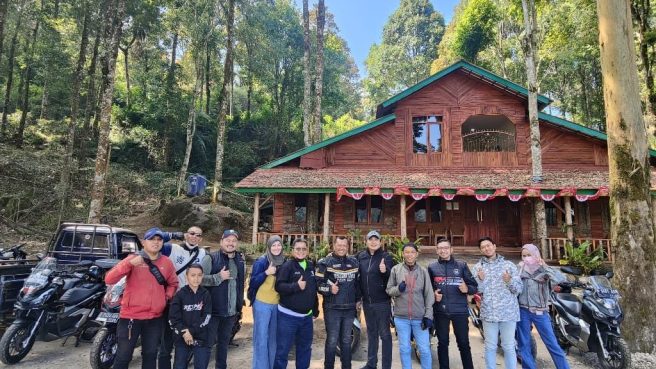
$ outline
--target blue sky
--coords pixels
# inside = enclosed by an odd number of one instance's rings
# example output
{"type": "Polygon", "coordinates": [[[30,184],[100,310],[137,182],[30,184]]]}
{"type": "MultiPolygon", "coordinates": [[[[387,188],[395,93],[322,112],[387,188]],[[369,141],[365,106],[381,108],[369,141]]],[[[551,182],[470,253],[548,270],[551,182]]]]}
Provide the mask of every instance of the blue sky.
{"type": "MultiPolygon", "coordinates": [[[[368,54],[371,44],[380,43],[382,35],[383,28],[389,17],[399,6],[400,0],[326,0],[325,5],[334,16],[341,35],[347,42],[353,56],[359,68],[361,77],[365,76],[364,62],[368,54]]],[[[448,24],[452,16],[454,8],[461,0],[431,0],[434,8],[442,14],[448,24]]],[[[300,10],[302,6],[302,0],[294,0],[300,10]]],[[[309,0],[310,7],[316,4],[316,0],[309,0]]]]}

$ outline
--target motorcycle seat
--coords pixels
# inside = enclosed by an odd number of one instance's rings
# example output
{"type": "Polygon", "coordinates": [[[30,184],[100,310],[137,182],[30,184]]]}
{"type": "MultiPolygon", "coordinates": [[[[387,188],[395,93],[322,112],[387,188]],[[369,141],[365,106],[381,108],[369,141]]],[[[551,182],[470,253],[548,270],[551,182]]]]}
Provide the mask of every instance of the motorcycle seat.
{"type": "Polygon", "coordinates": [[[100,290],[104,286],[101,284],[96,284],[90,288],[78,287],[68,290],[60,297],[59,301],[69,306],[74,305],[82,301],[100,290]]]}
{"type": "Polygon", "coordinates": [[[73,287],[81,281],[81,279],[77,278],[64,278],[64,282],[63,289],[66,290],[72,289],[73,287]]]}
{"type": "Polygon", "coordinates": [[[576,295],[569,293],[558,293],[557,298],[568,313],[576,317],[580,316],[582,305],[581,301],[576,295]]]}

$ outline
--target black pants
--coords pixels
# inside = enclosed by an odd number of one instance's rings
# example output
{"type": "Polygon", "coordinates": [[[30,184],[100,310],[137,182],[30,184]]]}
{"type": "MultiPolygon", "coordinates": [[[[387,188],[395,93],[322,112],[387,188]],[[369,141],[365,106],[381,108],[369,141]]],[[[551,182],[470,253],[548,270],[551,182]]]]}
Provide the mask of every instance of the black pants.
{"type": "Polygon", "coordinates": [[[377,367],[378,342],[379,338],[382,342],[382,369],[390,369],[392,360],[392,340],[390,328],[391,308],[390,303],[381,303],[367,304],[365,303],[363,307],[367,327],[368,349],[368,358],[366,367],[372,369],[377,367]]]}
{"type": "Polygon", "coordinates": [[[161,338],[162,324],[162,317],[153,319],[143,320],[119,319],[117,327],[117,336],[118,346],[113,368],[116,369],[127,369],[132,358],[133,354],[138,338],[141,337],[142,363],[142,369],[156,369],[158,346],[161,338]]]}
{"type": "Polygon", "coordinates": [[[210,329],[210,334],[216,334],[216,345],[215,368],[218,369],[227,369],[227,352],[233,327],[238,318],[238,313],[232,316],[226,317],[213,316],[209,323],[210,329]]]}
{"type": "Polygon", "coordinates": [[[474,369],[468,335],[468,325],[469,323],[467,315],[455,315],[435,314],[434,318],[436,326],[436,330],[438,339],[438,347],[437,351],[440,369],[449,369],[449,336],[450,324],[452,324],[458,348],[460,353],[463,369],[474,369]]]}
{"type": "Polygon", "coordinates": [[[336,347],[339,342],[341,353],[341,369],[351,369],[351,335],[353,324],[355,317],[355,309],[340,310],[327,308],[329,309],[324,309],[324,319],[327,335],[325,345],[325,354],[324,369],[333,369],[334,367],[336,352],[336,347]]]}
{"type": "Polygon", "coordinates": [[[158,356],[158,369],[171,369],[171,360],[175,338],[174,335],[173,330],[170,325],[168,319],[168,307],[165,311],[164,319],[161,320],[163,324],[158,356]]]}

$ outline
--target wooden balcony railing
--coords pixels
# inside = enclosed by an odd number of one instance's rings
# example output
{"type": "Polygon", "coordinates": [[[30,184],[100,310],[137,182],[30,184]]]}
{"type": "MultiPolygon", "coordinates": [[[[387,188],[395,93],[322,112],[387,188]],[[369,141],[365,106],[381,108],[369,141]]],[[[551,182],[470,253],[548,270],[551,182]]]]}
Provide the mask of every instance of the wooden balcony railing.
{"type": "MultiPolygon", "coordinates": [[[[297,238],[303,238],[307,240],[310,251],[313,251],[320,246],[324,241],[324,235],[321,233],[285,233],[261,232],[257,232],[257,239],[256,243],[264,245],[270,236],[277,235],[281,237],[285,245],[290,245],[293,240],[297,238]]],[[[348,239],[351,246],[349,252],[353,252],[354,236],[347,234],[330,234],[327,240],[328,244],[333,245],[335,240],[338,236],[345,237],[348,239]]],[[[389,236],[394,237],[400,237],[400,235],[384,235],[381,242],[384,247],[389,246],[389,236]]],[[[358,242],[362,244],[366,244],[366,234],[363,234],[358,242]]]]}
{"type": "MultiPolygon", "coordinates": [[[[566,238],[547,238],[547,242],[549,254],[544,256],[545,259],[550,260],[559,260],[566,257],[566,252],[565,245],[569,240],[566,238]]],[[[589,251],[591,252],[600,248],[604,249],[604,260],[613,262],[614,257],[611,240],[609,239],[581,238],[575,238],[578,243],[586,241],[590,242],[591,246],[589,251]]]]}

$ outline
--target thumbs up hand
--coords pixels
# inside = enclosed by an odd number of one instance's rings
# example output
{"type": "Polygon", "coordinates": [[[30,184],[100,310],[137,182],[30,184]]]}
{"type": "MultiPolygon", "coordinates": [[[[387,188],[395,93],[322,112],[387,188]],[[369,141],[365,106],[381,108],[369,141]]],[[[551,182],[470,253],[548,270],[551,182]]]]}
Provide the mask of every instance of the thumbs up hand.
{"type": "Polygon", "coordinates": [[[231,279],[231,275],[229,270],[224,266],[222,270],[219,273],[222,280],[226,280],[231,279]]]}
{"type": "Polygon", "coordinates": [[[387,271],[384,258],[383,256],[379,265],[379,267],[380,273],[384,274],[387,271]]]}
{"type": "Polygon", "coordinates": [[[508,270],[506,270],[503,274],[502,276],[503,280],[505,283],[509,283],[511,279],[511,276],[508,270]]]}
{"type": "Polygon", "coordinates": [[[434,293],[435,299],[436,302],[440,302],[442,299],[443,295],[441,293],[441,289],[437,289],[434,293]]]}
{"type": "Polygon", "coordinates": [[[271,264],[269,264],[269,267],[265,270],[265,274],[268,275],[274,275],[276,272],[276,267],[271,264]]]}
{"type": "Polygon", "coordinates": [[[338,282],[337,280],[335,283],[331,285],[331,293],[334,295],[338,294],[339,291],[338,282]]]}
{"type": "Polygon", "coordinates": [[[304,280],[302,274],[299,280],[298,279],[298,284],[301,290],[304,290],[306,287],[306,283],[308,283],[304,280]]]}

